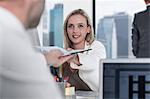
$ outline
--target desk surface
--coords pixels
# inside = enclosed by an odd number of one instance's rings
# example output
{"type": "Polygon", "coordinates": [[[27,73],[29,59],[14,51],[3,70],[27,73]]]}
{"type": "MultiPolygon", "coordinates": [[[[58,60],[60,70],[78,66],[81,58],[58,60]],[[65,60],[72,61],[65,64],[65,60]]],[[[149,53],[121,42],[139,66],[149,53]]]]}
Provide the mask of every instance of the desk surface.
{"type": "Polygon", "coordinates": [[[66,99],[98,99],[98,92],[88,91],[76,91],[76,95],[72,96],[66,96],[66,99]]]}

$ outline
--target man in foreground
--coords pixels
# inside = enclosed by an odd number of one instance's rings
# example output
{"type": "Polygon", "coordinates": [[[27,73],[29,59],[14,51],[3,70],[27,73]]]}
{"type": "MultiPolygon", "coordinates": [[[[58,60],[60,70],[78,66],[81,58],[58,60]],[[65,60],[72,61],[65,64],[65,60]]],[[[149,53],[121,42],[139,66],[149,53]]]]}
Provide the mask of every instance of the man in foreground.
{"type": "Polygon", "coordinates": [[[38,24],[42,13],[44,8],[44,0],[0,0],[0,99],[60,99],[62,98],[60,92],[57,88],[54,81],[53,82],[53,78],[50,74],[48,65],[46,64],[52,64],[55,66],[57,66],[63,63],[72,57],[72,56],[61,57],[63,54],[58,50],[54,50],[50,52],[45,54],[45,56],[37,52],[35,52],[28,37],[27,33],[27,29],[36,27],[38,24]]]}

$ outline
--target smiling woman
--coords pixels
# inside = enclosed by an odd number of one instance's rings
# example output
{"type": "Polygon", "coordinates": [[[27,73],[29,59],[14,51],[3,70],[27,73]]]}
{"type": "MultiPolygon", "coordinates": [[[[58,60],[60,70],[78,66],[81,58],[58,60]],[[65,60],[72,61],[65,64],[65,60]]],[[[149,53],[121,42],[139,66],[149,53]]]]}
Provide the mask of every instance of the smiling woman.
{"type": "Polygon", "coordinates": [[[63,78],[68,78],[67,81],[71,86],[75,86],[75,89],[78,90],[86,90],[91,91],[89,90],[98,91],[99,81],[99,60],[103,58],[106,58],[105,48],[101,42],[95,40],[94,35],[93,28],[90,20],[87,14],[82,9],[78,9],[71,12],[66,19],[64,23],[64,33],[65,39],[64,37],[65,43],[64,41],[66,50],[67,49],[74,50],[88,49],[92,49],[92,50],[85,52],[76,54],[72,59],[67,62],[63,64],[62,72],[63,78]],[[98,80],[95,80],[96,79],[98,80]]]}
{"type": "MultiPolygon", "coordinates": [[[[78,39],[81,39],[82,37],[82,41],[83,40],[89,42],[91,44],[94,40],[94,35],[93,28],[89,17],[82,9],[78,9],[76,10],[75,10],[71,13],[68,16],[65,21],[64,26],[65,43],[65,48],[71,47],[72,49],[72,43],[70,42],[74,42],[71,40],[75,40],[76,37],[76,39],[80,36],[81,38],[78,39]]],[[[81,46],[79,47],[81,47],[85,46],[83,45],[81,46]]],[[[79,49],[81,48],[77,48],[75,49],[79,49]]],[[[83,42],[84,43],[79,43],[81,44],[85,43],[83,42]]]]}

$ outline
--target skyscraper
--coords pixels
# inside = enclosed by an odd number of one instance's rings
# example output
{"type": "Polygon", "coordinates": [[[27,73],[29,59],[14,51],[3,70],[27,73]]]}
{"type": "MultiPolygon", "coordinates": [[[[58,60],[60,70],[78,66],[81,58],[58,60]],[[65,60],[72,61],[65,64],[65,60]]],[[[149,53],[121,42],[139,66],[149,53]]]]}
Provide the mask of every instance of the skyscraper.
{"type": "Polygon", "coordinates": [[[47,46],[50,44],[46,45],[45,44],[45,43],[49,43],[50,42],[46,39],[43,38],[45,37],[43,37],[46,32],[48,34],[49,33],[49,29],[48,24],[49,26],[48,15],[47,8],[45,8],[45,9],[42,16],[39,24],[37,28],[38,32],[39,39],[40,45],[41,46],[47,46]]]}
{"type": "Polygon", "coordinates": [[[52,10],[50,10],[50,32],[49,36],[50,40],[50,44],[51,46],[55,45],[56,46],[63,47],[63,4],[56,4],[52,10]]]}
{"type": "Polygon", "coordinates": [[[117,54],[118,58],[128,58],[129,54],[128,56],[129,50],[128,51],[129,47],[128,49],[129,41],[129,37],[128,39],[129,31],[129,20],[128,22],[129,18],[129,15],[124,12],[120,12],[122,13],[118,13],[114,15],[115,22],[116,26],[117,38],[118,43],[117,41],[118,48],[117,46],[117,54]]]}
{"type": "Polygon", "coordinates": [[[116,36],[115,33],[116,35],[115,30],[115,25],[114,18],[110,16],[107,16],[101,19],[100,20],[98,25],[97,34],[97,40],[101,41],[104,45],[106,49],[107,57],[108,58],[116,58],[117,55],[115,55],[117,51],[114,50],[117,48],[113,48],[116,46],[111,46],[115,44],[116,43],[114,43],[116,40],[114,36],[116,36]],[[112,42],[113,40],[114,42],[112,42]]]}
{"type": "Polygon", "coordinates": [[[129,31],[129,27],[131,23],[130,16],[124,12],[120,12],[122,13],[117,13],[111,16],[105,16],[104,18],[100,19],[98,26],[97,33],[97,40],[101,41],[105,46],[106,48],[107,58],[128,58],[129,54],[129,36],[128,36],[130,32],[129,31]]]}
{"type": "Polygon", "coordinates": [[[42,44],[43,42],[43,46],[49,46],[49,26],[48,28],[49,23],[48,19],[49,15],[46,8],[45,9],[45,10],[42,17],[42,32],[41,30],[42,34],[42,39],[43,37],[42,42],[43,40],[42,44]]]}
{"type": "Polygon", "coordinates": [[[43,33],[43,46],[49,46],[49,34],[47,33],[43,33]]]}

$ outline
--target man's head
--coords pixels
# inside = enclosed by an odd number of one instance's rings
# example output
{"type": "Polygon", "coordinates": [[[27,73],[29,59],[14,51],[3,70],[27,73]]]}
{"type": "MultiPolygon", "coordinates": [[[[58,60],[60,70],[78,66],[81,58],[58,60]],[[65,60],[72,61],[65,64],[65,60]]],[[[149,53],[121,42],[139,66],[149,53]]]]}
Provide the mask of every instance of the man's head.
{"type": "Polygon", "coordinates": [[[37,26],[40,20],[42,13],[44,9],[45,0],[0,0],[0,7],[1,7],[5,8],[11,12],[22,22],[26,29],[27,28],[33,28],[37,26]]]}
{"type": "Polygon", "coordinates": [[[150,0],[144,0],[146,4],[150,3],[150,0]]]}
{"type": "Polygon", "coordinates": [[[32,2],[32,7],[31,5],[29,11],[28,15],[29,13],[28,18],[28,26],[29,28],[36,27],[39,23],[40,19],[44,9],[45,0],[28,0],[32,2]]]}

